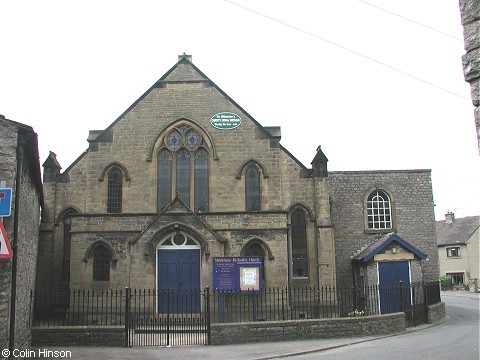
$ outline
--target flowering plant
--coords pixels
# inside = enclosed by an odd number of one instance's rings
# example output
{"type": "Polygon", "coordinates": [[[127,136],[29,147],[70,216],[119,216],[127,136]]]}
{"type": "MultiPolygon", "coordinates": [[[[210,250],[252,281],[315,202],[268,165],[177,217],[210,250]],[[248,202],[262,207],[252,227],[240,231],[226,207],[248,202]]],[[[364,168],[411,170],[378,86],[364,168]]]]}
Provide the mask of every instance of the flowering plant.
{"type": "Polygon", "coordinates": [[[353,311],[348,313],[348,316],[351,317],[360,317],[365,316],[365,315],[364,311],[360,311],[356,309],[353,311]]]}

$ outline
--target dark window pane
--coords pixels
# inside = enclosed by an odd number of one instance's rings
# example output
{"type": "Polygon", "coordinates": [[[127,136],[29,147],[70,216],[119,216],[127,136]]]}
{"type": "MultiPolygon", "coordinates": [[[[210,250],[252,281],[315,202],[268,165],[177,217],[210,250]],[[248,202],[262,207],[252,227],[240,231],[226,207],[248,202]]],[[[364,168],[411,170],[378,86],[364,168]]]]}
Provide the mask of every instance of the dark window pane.
{"type": "Polygon", "coordinates": [[[260,174],[256,167],[252,166],[246,170],[245,175],[245,179],[246,183],[245,187],[246,195],[246,211],[260,211],[260,174]]]}
{"type": "Polygon", "coordinates": [[[195,193],[195,211],[199,211],[204,212],[208,211],[209,199],[209,192],[208,169],[208,153],[204,149],[200,149],[195,156],[195,168],[194,179],[195,183],[194,187],[195,193]]]}
{"type": "Polygon", "coordinates": [[[172,157],[171,153],[167,150],[163,150],[158,154],[157,161],[157,210],[160,211],[171,201],[172,171],[172,157]]]}
{"type": "Polygon", "coordinates": [[[176,191],[180,199],[188,206],[190,206],[190,153],[183,149],[178,152],[176,159],[176,191]]]}
{"type": "Polygon", "coordinates": [[[293,277],[307,277],[308,275],[307,241],[306,224],[306,217],[304,211],[297,209],[292,213],[291,220],[292,256],[293,268],[293,277]]]}
{"type": "Polygon", "coordinates": [[[122,187],[123,179],[122,172],[117,168],[112,168],[108,174],[108,188],[107,211],[109,213],[120,213],[122,209],[122,187]]]}
{"type": "Polygon", "coordinates": [[[111,260],[109,252],[103,245],[97,245],[93,252],[93,281],[109,281],[110,269],[110,260],[111,260]]]}

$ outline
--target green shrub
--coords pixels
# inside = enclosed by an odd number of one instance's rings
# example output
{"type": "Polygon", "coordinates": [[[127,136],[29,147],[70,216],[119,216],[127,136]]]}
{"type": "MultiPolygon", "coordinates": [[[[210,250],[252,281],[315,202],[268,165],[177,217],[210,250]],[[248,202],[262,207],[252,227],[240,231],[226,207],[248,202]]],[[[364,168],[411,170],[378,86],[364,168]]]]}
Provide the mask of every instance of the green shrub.
{"type": "Polygon", "coordinates": [[[451,278],[449,276],[443,275],[441,277],[440,275],[441,290],[445,291],[446,290],[451,290],[452,288],[451,278]]]}

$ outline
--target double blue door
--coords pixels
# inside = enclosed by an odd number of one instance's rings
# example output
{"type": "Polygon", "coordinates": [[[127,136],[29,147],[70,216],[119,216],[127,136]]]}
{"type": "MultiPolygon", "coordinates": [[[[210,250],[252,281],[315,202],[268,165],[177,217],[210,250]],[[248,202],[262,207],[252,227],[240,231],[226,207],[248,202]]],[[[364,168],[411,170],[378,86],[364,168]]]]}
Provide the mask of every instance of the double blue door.
{"type": "Polygon", "coordinates": [[[200,311],[200,249],[186,249],[184,250],[158,250],[157,259],[157,268],[158,313],[192,313],[200,311]]]}
{"type": "Polygon", "coordinates": [[[396,261],[394,262],[379,262],[379,280],[380,302],[380,308],[382,314],[404,311],[411,307],[410,288],[410,278],[409,261],[396,261]]]}

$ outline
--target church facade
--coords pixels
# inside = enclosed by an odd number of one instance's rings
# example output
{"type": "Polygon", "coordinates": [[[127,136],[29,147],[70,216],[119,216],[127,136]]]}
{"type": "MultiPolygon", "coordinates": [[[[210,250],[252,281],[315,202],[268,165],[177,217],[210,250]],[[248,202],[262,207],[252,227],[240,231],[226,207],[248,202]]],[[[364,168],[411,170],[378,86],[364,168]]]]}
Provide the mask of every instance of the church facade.
{"type": "Polygon", "coordinates": [[[45,204],[40,231],[40,249],[37,288],[101,289],[138,288],[156,289],[163,288],[189,289],[213,286],[213,258],[249,256],[263,259],[262,286],[326,286],[356,283],[378,283],[378,263],[383,262],[405,262],[411,281],[438,281],[438,269],[432,187],[429,170],[328,172],[327,158],[320,147],[312,155],[311,167],[305,166],[280,144],[281,132],[279,127],[264,127],[197,68],[189,55],[181,55],[174,66],[105,130],[89,132],[87,150],[63,172],[53,151],[44,163],[44,184],[45,204]],[[371,257],[358,258],[359,253],[379,240],[383,245],[374,249],[371,257]],[[384,234],[395,233],[386,243],[384,234]],[[393,254],[392,245],[402,250],[393,254]]]}

